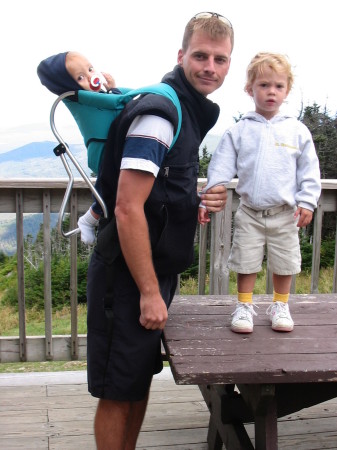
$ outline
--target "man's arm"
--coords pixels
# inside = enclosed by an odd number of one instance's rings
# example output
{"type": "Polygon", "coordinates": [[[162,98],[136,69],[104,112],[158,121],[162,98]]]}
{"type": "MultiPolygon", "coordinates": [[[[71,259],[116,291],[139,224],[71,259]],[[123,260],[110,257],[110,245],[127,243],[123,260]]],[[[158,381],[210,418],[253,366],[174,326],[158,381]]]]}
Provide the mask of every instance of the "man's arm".
{"type": "Polygon", "coordinates": [[[140,320],[141,325],[148,329],[163,329],[165,325],[168,315],[166,305],[161,295],[158,282],[152,262],[152,255],[147,222],[144,211],[144,205],[152,189],[155,179],[154,175],[145,171],[133,170],[121,170],[118,186],[115,214],[121,248],[126,262],[134,280],[137,285],[140,292],[140,307],[141,311],[140,320]]]}

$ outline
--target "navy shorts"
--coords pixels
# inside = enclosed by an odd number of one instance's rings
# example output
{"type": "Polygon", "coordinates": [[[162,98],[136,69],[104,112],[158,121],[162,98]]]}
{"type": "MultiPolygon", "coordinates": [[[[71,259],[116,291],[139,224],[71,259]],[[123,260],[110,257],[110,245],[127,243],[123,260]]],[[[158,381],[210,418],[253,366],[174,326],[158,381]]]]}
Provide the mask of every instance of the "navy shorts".
{"type": "MultiPolygon", "coordinates": [[[[88,330],[87,345],[88,390],[95,397],[121,401],[139,401],[145,398],[148,392],[153,375],[160,372],[163,367],[161,355],[161,330],[147,330],[139,324],[140,311],[140,294],[123,260],[119,258],[111,275],[113,279],[112,288],[113,296],[112,305],[113,315],[111,336],[109,333],[109,322],[106,316],[104,306],[104,297],[106,289],[106,268],[99,254],[94,252],[89,265],[87,285],[88,314],[87,321],[88,330]]],[[[177,275],[158,276],[162,296],[168,308],[172,300],[176,289],[177,275]]]]}

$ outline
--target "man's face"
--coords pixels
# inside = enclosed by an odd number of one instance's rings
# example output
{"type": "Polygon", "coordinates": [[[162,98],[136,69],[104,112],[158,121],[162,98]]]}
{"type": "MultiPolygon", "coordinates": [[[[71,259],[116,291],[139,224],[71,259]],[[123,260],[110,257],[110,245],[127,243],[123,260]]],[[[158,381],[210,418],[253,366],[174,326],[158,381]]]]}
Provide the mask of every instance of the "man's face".
{"type": "Polygon", "coordinates": [[[199,31],[193,34],[188,47],[186,51],[179,50],[178,55],[178,64],[183,67],[186,78],[197,91],[206,96],[212,93],[222,85],[230,67],[232,45],[229,37],[214,39],[210,38],[206,33],[199,31]]]}

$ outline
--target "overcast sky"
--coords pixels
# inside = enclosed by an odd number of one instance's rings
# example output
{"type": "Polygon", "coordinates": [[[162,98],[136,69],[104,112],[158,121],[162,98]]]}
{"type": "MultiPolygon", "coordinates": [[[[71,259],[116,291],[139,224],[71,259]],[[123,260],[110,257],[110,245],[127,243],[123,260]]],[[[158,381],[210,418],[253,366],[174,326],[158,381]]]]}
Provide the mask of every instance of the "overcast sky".
{"type": "MultiPolygon", "coordinates": [[[[111,73],[119,86],[137,87],[158,82],[164,74],[174,68],[185,24],[195,13],[203,11],[215,11],[229,18],[235,30],[235,43],[230,71],[222,87],[209,97],[221,106],[220,120],[210,133],[221,135],[225,128],[233,124],[233,117],[253,108],[252,102],[243,91],[246,67],[252,57],[259,51],[273,51],[288,54],[294,69],[295,85],[286,105],[287,111],[297,115],[303,101],[305,107],[315,101],[320,105],[326,105],[331,115],[335,115],[337,110],[336,67],[335,56],[335,22],[334,1],[330,0],[243,0],[239,1],[209,0],[171,0],[167,2],[156,0],[103,0],[94,2],[63,0],[52,2],[48,0],[15,0],[2,2],[0,34],[2,67],[0,75],[1,87],[0,153],[33,141],[55,140],[49,128],[50,109],[56,97],[41,85],[36,73],[37,64],[47,56],[69,50],[75,50],[85,54],[98,69],[111,73]]],[[[62,136],[73,141],[81,141],[72,119],[62,105],[56,116],[56,125],[62,136]]]]}

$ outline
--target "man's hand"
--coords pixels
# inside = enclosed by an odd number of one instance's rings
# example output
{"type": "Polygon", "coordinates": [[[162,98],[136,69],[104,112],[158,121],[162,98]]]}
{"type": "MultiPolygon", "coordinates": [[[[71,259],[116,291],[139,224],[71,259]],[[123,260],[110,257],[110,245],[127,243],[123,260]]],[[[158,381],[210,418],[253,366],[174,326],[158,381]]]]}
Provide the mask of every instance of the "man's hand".
{"type": "Polygon", "coordinates": [[[211,188],[205,193],[201,195],[202,204],[207,208],[207,211],[214,212],[218,212],[224,209],[227,199],[227,191],[226,187],[222,185],[218,185],[211,188]]]}
{"type": "Polygon", "coordinates": [[[152,295],[150,296],[141,295],[140,304],[141,313],[139,321],[141,325],[148,329],[155,330],[164,328],[168,317],[168,313],[166,305],[159,293],[157,296],[152,295]]]}
{"type": "Polygon", "coordinates": [[[297,219],[298,217],[297,227],[305,227],[307,226],[311,223],[313,215],[313,212],[307,209],[300,207],[298,207],[294,215],[295,219],[297,219]]]}

